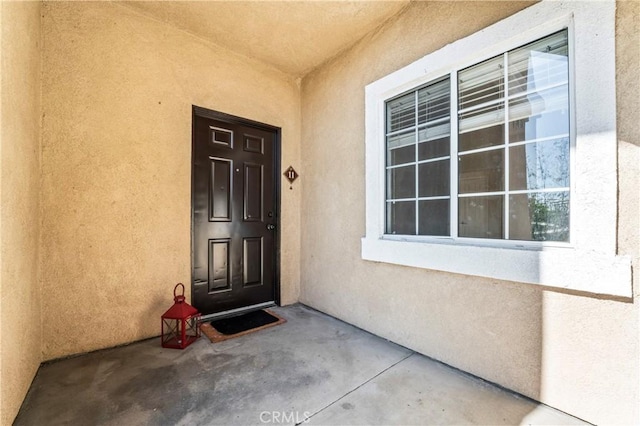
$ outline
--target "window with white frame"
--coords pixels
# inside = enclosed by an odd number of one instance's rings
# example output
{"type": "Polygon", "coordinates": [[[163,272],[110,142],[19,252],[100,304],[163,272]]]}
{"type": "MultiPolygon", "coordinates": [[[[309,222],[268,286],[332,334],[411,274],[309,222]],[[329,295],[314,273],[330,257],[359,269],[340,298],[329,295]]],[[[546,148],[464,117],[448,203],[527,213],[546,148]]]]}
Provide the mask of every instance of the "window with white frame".
{"type": "Polygon", "coordinates": [[[480,31],[446,45],[408,65],[365,86],[366,137],[366,233],[362,240],[362,259],[475,276],[626,297],[632,294],[630,257],[616,255],[617,161],[615,62],[615,1],[584,2],[543,0],[480,31]]]}
{"type": "Polygon", "coordinates": [[[568,37],[567,29],[452,73],[453,82],[449,75],[386,102],[386,234],[540,241],[568,242],[570,237],[570,139],[568,37]]]}

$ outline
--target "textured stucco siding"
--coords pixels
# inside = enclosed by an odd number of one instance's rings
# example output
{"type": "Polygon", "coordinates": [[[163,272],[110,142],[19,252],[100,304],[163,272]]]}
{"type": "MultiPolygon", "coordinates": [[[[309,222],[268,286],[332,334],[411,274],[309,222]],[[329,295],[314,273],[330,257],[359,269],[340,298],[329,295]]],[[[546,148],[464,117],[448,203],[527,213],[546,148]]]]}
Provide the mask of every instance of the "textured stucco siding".
{"type": "Polygon", "coordinates": [[[40,124],[41,102],[40,96],[41,76],[41,2],[10,2],[2,1],[0,5],[1,74],[0,189],[0,425],[11,424],[17,412],[41,361],[41,294],[38,277],[39,237],[40,225],[40,124]]]}
{"type": "MultiPolygon", "coordinates": [[[[302,220],[301,301],[391,340],[594,423],[640,423],[640,403],[638,274],[634,274],[634,298],[601,298],[590,294],[549,289],[523,284],[364,261],[360,258],[361,238],[365,233],[364,86],[446,45],[527,7],[526,3],[484,2],[416,2],[392,21],[366,37],[353,48],[306,76],[302,87],[303,216],[302,220]]],[[[638,2],[619,2],[617,13],[617,101],[619,148],[619,189],[618,220],[618,254],[631,256],[634,268],[638,267],[639,240],[638,175],[638,2]]]]}
{"type": "MultiPolygon", "coordinates": [[[[189,292],[191,276],[191,122],[192,104],[282,127],[282,165],[299,165],[300,94],[297,82],[289,76],[112,2],[51,2],[44,5],[43,164],[42,273],[44,329],[44,360],[129,342],[160,334],[160,315],[171,305],[173,285],[183,281],[189,292]]],[[[285,305],[298,299],[299,265],[299,191],[283,185],[282,196],[282,268],[281,273],[282,301],[285,305]]]]}

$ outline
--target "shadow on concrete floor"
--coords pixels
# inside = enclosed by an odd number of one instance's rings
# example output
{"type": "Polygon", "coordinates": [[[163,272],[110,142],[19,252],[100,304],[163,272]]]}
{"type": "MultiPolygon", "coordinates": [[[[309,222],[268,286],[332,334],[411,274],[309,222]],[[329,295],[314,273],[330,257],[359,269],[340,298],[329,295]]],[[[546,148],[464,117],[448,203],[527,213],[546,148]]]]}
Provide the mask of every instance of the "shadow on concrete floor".
{"type": "Polygon", "coordinates": [[[139,424],[170,425],[329,424],[336,425],[359,424],[417,424],[583,424],[580,420],[543,405],[494,386],[304,306],[294,305],[273,310],[289,321],[282,325],[213,345],[204,337],[183,351],[161,348],[159,338],[101,351],[44,365],[40,368],[16,420],[15,425],[130,425],[139,424]]]}

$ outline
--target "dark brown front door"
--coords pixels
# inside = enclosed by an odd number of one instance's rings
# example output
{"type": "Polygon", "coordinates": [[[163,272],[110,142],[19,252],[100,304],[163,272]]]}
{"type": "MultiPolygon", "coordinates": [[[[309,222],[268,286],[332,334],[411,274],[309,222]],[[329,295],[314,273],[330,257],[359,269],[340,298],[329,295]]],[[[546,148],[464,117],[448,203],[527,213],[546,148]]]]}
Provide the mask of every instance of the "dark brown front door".
{"type": "Polygon", "coordinates": [[[276,301],[278,276],[277,259],[278,207],[278,159],[279,129],[273,127],[200,108],[193,107],[193,148],[192,183],[193,237],[192,304],[204,315],[251,307],[276,301]]]}

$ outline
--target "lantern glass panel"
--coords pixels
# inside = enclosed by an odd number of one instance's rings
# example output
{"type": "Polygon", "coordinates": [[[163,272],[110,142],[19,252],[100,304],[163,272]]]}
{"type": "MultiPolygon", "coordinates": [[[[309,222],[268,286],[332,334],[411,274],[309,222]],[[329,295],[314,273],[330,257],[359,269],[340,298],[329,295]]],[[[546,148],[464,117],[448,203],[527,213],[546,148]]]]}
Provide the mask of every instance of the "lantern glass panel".
{"type": "Polygon", "coordinates": [[[200,329],[198,325],[199,323],[200,315],[197,315],[186,320],[186,334],[187,338],[197,339],[200,335],[200,329]]]}
{"type": "Polygon", "coordinates": [[[163,318],[162,321],[162,345],[168,347],[181,347],[181,339],[180,320],[163,318]]]}

